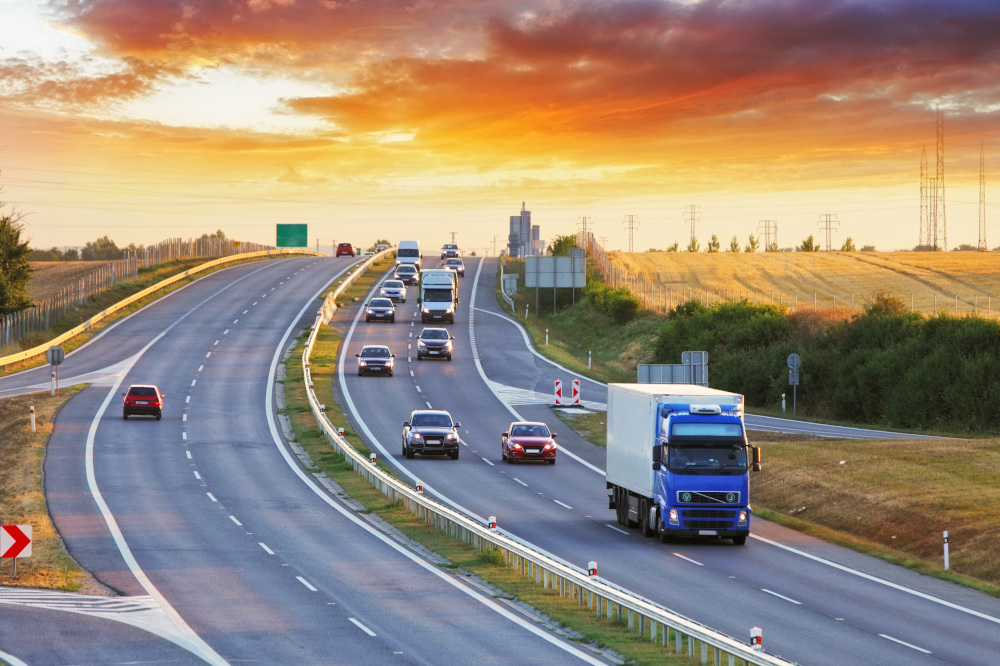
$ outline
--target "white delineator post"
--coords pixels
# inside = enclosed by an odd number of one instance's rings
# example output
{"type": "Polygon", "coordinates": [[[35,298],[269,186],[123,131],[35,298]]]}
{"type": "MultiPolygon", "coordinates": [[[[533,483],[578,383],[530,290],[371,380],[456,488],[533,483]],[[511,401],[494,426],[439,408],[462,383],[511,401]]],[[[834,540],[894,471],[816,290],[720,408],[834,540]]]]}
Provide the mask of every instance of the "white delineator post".
{"type": "Polygon", "coordinates": [[[588,575],[591,577],[597,577],[597,565],[596,561],[590,561],[588,564],[588,575]]]}
{"type": "Polygon", "coordinates": [[[377,455],[375,452],[371,452],[369,457],[371,465],[375,465],[377,462],[377,455]]]}
{"type": "Polygon", "coordinates": [[[30,407],[30,412],[31,432],[34,433],[36,432],[35,419],[35,409],[32,404],[30,407]]]}
{"type": "Polygon", "coordinates": [[[487,525],[488,529],[492,531],[496,531],[497,527],[497,520],[495,516],[489,516],[487,525]]]}
{"type": "Polygon", "coordinates": [[[948,532],[946,529],[943,533],[944,562],[944,569],[949,571],[949,547],[948,532]]]}
{"type": "Polygon", "coordinates": [[[762,650],[762,629],[758,627],[752,627],[750,631],[750,645],[752,649],[757,650],[762,650]]]}

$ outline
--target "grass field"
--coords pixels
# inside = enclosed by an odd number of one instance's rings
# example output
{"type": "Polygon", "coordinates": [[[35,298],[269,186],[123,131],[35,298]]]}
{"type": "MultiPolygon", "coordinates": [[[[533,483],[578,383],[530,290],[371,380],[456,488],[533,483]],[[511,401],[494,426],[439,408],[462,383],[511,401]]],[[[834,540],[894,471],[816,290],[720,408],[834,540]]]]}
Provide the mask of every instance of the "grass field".
{"type": "Polygon", "coordinates": [[[35,302],[43,301],[54,296],[60,291],[74,282],[97,270],[109,262],[101,261],[82,261],[64,262],[53,261],[49,262],[30,262],[32,271],[28,286],[28,296],[35,302]]]}
{"type": "Polygon", "coordinates": [[[762,296],[762,301],[788,304],[797,302],[800,307],[816,303],[822,307],[832,307],[835,294],[837,306],[862,305],[875,293],[887,292],[921,312],[955,312],[957,295],[959,315],[974,312],[996,316],[1000,310],[1000,252],[911,252],[725,253],[700,253],[672,252],[634,253],[610,252],[612,262],[630,274],[674,293],[684,289],[694,290],[694,296],[702,300],[705,292],[736,297],[749,294],[762,296]]]}

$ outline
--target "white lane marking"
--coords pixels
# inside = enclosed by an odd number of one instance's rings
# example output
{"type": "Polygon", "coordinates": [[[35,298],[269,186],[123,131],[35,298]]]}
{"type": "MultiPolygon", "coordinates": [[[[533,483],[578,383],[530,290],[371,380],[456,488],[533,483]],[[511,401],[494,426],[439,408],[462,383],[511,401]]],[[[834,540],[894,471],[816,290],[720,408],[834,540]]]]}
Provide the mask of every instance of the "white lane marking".
{"type": "Polygon", "coordinates": [[[191,383],[191,385],[192,387],[196,385],[196,383],[197,379],[193,379],[191,383]]]}
{"type": "Polygon", "coordinates": [[[765,588],[761,588],[763,592],[774,596],[794,604],[797,605],[802,605],[802,603],[798,601],[765,588]]]}
{"type": "Polygon", "coordinates": [[[239,320],[238,318],[233,321],[233,325],[237,324],[239,320]]]}
{"type": "Polygon", "coordinates": [[[206,494],[211,501],[215,503],[219,502],[211,492],[206,492],[206,494]]]}
{"type": "Polygon", "coordinates": [[[350,622],[354,624],[371,637],[375,637],[377,635],[363,624],[354,618],[348,618],[350,622]]]}
{"type": "Polygon", "coordinates": [[[261,542],[259,542],[259,544],[266,553],[270,555],[274,555],[275,553],[273,550],[268,547],[265,543],[261,542]]]}
{"type": "Polygon", "coordinates": [[[199,372],[201,372],[203,369],[204,365],[203,364],[199,366],[198,371],[199,372]]]}
{"type": "Polygon", "coordinates": [[[186,457],[189,459],[192,459],[191,451],[189,450],[188,450],[184,453],[186,453],[186,457]]]}
{"type": "Polygon", "coordinates": [[[558,500],[551,500],[555,503],[568,509],[574,508],[558,500]]]}
{"type": "Polygon", "coordinates": [[[210,358],[212,352],[207,352],[206,354],[206,358],[210,358]]]}
{"type": "MultiPolygon", "coordinates": [[[[572,645],[567,644],[539,628],[533,623],[498,604],[494,600],[467,586],[461,581],[420,557],[365,521],[330,497],[301,468],[297,460],[293,458],[283,444],[272,409],[276,371],[278,363],[284,353],[285,346],[298,320],[315,302],[338,275],[306,302],[276,347],[267,376],[267,387],[264,400],[264,410],[273,442],[288,466],[317,496],[344,517],[412,562],[434,576],[529,632],[585,662],[596,666],[603,663],[572,645]]],[[[395,462],[395,458],[389,453],[360,417],[346,386],[345,361],[348,346],[361,314],[360,309],[341,345],[341,357],[338,363],[338,379],[349,411],[359,423],[368,441],[387,459],[395,462]]],[[[424,491],[434,495],[444,502],[474,519],[485,522],[483,518],[467,510],[425,484],[424,491]]],[[[419,479],[405,467],[397,463],[396,468],[414,481],[419,479]]]]}
{"type": "Polygon", "coordinates": [[[426,404],[428,409],[434,409],[429,401],[425,401],[425,405],[426,404]]]}
{"type": "Polygon", "coordinates": [[[259,302],[255,302],[254,301],[253,306],[256,306],[258,303],[259,302]]]}
{"type": "Polygon", "coordinates": [[[414,375],[414,374],[413,370],[409,370],[409,373],[412,378],[414,375]]]}
{"type": "Polygon", "coordinates": [[[229,517],[237,526],[241,526],[242,527],[243,525],[237,518],[231,515],[229,517]]]}
{"type": "Polygon", "coordinates": [[[190,399],[191,397],[189,394],[187,397],[186,395],[185,403],[190,403],[190,399]]]}
{"type": "Polygon", "coordinates": [[[420,385],[415,385],[415,387],[418,392],[418,393],[422,392],[419,386],[420,385]]]}
{"type": "Polygon", "coordinates": [[[188,416],[185,412],[182,416],[182,421],[187,421],[187,416],[188,416]]]}
{"type": "Polygon", "coordinates": [[[482,460],[491,466],[496,466],[491,461],[485,458],[482,458],[482,460]]]}
{"type": "Polygon", "coordinates": [[[229,331],[229,329],[225,329],[223,335],[227,335],[229,331]]]}
{"type": "Polygon", "coordinates": [[[750,533],[750,537],[781,549],[865,579],[946,607],[955,610],[995,623],[1000,625],[1000,618],[995,617],[948,601],[877,577],[822,558],[760,536],[750,533]]]}
{"type": "Polygon", "coordinates": [[[213,346],[217,346],[218,345],[220,341],[218,340],[216,340],[213,344],[213,346]]]}
{"type": "Polygon", "coordinates": [[[182,440],[187,440],[187,434],[186,432],[182,432],[182,440]]]}
{"type": "Polygon", "coordinates": [[[11,666],[28,666],[28,664],[14,656],[0,650],[0,659],[11,666]]]}
{"type": "Polygon", "coordinates": [[[528,487],[528,484],[515,477],[514,476],[513,480],[525,487],[528,487]]]}
{"type": "Polygon", "coordinates": [[[679,558],[694,564],[698,566],[704,566],[702,563],[676,552],[672,554],[679,558]]]}
{"type": "Polygon", "coordinates": [[[306,579],[301,576],[296,576],[297,580],[303,584],[306,588],[313,592],[318,591],[316,587],[309,583],[306,579]]]}
{"type": "MultiPolygon", "coordinates": [[[[485,261],[481,258],[474,280],[470,300],[469,324],[470,344],[474,363],[477,370],[484,383],[502,405],[519,421],[528,421],[511,406],[507,403],[493,387],[486,375],[479,358],[479,354],[475,339],[474,326],[476,294],[481,271],[485,261]]],[[[560,444],[559,451],[604,477],[604,471],[581,458],[560,444]]],[[[496,314],[481,309],[480,311],[492,314],[496,314]]]]}
{"type": "Polygon", "coordinates": [[[193,471],[193,473],[196,479],[201,480],[202,478],[199,472],[197,471],[193,471]]]}
{"type": "Polygon", "coordinates": [[[245,315],[248,313],[248,310],[244,310],[242,314],[245,315]]]}
{"type": "Polygon", "coordinates": [[[409,343],[407,345],[408,350],[410,350],[412,349],[412,345],[413,344],[409,343]]]}
{"type": "Polygon", "coordinates": [[[625,535],[629,535],[629,532],[625,530],[619,528],[615,526],[609,524],[605,524],[605,526],[615,531],[625,535]]]}
{"type": "Polygon", "coordinates": [[[931,651],[906,642],[895,638],[885,634],[879,634],[879,636],[888,640],[921,652],[927,654],[932,654],[931,651]]]}

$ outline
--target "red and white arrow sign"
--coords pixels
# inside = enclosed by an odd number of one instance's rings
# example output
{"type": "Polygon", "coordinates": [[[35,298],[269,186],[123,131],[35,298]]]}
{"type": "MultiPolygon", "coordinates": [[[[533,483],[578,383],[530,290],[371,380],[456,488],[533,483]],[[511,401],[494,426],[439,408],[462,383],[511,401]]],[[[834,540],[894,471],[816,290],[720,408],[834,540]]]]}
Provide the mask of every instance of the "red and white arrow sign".
{"type": "Polygon", "coordinates": [[[0,557],[5,558],[14,558],[29,557],[31,554],[32,525],[5,525],[0,528],[0,557]]]}

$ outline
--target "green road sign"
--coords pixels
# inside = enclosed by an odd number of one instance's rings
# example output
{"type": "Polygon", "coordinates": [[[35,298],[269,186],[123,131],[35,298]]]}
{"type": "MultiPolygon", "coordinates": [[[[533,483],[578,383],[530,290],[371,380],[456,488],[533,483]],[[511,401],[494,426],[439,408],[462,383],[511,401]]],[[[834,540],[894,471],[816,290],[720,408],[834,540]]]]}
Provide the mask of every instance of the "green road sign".
{"type": "Polygon", "coordinates": [[[299,247],[303,248],[308,246],[308,237],[307,224],[277,224],[276,246],[280,248],[288,248],[299,247]]]}

